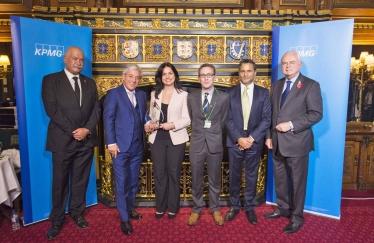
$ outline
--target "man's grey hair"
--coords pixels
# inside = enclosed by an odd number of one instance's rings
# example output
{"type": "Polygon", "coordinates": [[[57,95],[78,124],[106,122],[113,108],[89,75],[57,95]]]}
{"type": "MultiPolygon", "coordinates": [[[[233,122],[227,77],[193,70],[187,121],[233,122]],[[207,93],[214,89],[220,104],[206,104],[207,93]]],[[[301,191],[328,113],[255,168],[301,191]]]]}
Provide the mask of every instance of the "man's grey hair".
{"type": "Polygon", "coordinates": [[[130,64],[126,66],[123,70],[123,74],[126,75],[127,72],[131,70],[138,70],[140,74],[140,78],[141,78],[143,74],[141,68],[136,64],[130,64]]]}

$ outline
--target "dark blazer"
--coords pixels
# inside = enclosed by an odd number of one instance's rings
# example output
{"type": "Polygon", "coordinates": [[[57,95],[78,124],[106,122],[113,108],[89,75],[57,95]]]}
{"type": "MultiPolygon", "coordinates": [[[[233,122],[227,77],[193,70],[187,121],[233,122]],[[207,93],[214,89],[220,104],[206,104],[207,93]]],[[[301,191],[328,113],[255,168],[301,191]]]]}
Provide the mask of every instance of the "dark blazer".
{"type": "Polygon", "coordinates": [[[189,150],[193,152],[197,152],[201,151],[206,140],[206,142],[210,153],[216,153],[223,152],[222,135],[222,131],[226,123],[227,115],[230,103],[228,94],[224,92],[216,90],[216,88],[213,92],[212,99],[211,98],[209,113],[212,108],[213,110],[210,118],[211,122],[211,128],[204,128],[204,122],[205,120],[202,108],[202,104],[201,89],[191,92],[188,96],[188,108],[191,120],[191,125],[192,129],[189,150]]]}
{"type": "MultiPolygon", "coordinates": [[[[134,127],[134,119],[133,106],[129,99],[124,85],[121,85],[116,88],[112,89],[108,91],[104,101],[104,110],[103,112],[106,144],[117,144],[121,152],[126,152],[130,147],[133,136],[134,127]]],[[[137,88],[135,90],[135,95],[138,107],[139,107],[139,113],[142,125],[141,129],[143,130],[143,143],[145,140],[145,135],[143,127],[145,123],[146,105],[146,96],[145,92],[137,88]]]]}
{"type": "Polygon", "coordinates": [[[255,141],[250,149],[257,150],[262,150],[264,142],[265,135],[270,126],[271,122],[271,107],[270,102],[269,93],[267,89],[256,85],[254,85],[253,96],[250,117],[247,128],[246,134],[243,133],[244,124],[243,123],[243,118],[241,98],[242,97],[241,90],[241,85],[239,84],[235,86],[228,89],[227,92],[230,97],[230,107],[226,124],[227,136],[226,147],[237,147],[236,142],[239,138],[244,137],[248,137],[250,134],[255,141]]]}
{"type": "Polygon", "coordinates": [[[272,125],[268,137],[272,139],[273,151],[279,150],[284,157],[300,157],[307,156],[311,150],[314,150],[314,137],[311,127],[322,119],[323,112],[321,92],[319,83],[309,78],[304,76],[300,73],[281,109],[280,106],[280,102],[285,81],[285,77],[272,84],[272,92],[271,99],[273,116],[272,114],[272,125]],[[275,127],[278,123],[291,121],[294,127],[293,131],[282,133],[277,131],[275,127]]]}
{"type": "Polygon", "coordinates": [[[42,97],[46,113],[50,120],[48,127],[48,133],[47,137],[46,150],[54,152],[73,151],[77,146],[78,141],[73,136],[72,132],[78,128],[86,128],[92,133],[85,138],[85,140],[78,142],[84,144],[84,146],[93,147],[98,145],[98,140],[96,132],[96,126],[99,120],[101,108],[98,99],[98,95],[95,81],[81,74],[78,76],[81,82],[82,102],[81,108],[76,97],[72,86],[63,70],[60,72],[54,73],[44,76],[42,84],[42,97]]]}

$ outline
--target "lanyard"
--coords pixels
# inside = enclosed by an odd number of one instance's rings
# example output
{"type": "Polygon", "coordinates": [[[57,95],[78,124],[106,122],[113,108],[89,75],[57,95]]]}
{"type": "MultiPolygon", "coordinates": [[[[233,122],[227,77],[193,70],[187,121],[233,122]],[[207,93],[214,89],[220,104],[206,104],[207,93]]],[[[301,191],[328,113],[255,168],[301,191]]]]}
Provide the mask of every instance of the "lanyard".
{"type": "MultiPolygon", "coordinates": [[[[202,111],[204,115],[205,120],[208,121],[209,121],[209,120],[216,105],[216,102],[215,102],[213,107],[210,111],[209,117],[208,115],[207,117],[205,113],[204,112],[203,105],[202,107],[202,111]]],[[[219,94],[217,90],[215,89],[217,88],[214,88],[217,94],[219,94]]],[[[201,92],[201,98],[202,96],[202,90],[201,92]]]]}

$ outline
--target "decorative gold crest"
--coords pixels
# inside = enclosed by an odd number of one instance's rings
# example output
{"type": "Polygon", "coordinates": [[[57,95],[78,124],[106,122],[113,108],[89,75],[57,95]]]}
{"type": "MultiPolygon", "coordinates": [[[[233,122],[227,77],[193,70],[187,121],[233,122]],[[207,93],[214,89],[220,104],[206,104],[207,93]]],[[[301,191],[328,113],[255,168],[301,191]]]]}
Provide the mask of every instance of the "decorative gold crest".
{"type": "Polygon", "coordinates": [[[122,54],[127,58],[134,58],[138,56],[139,52],[139,45],[137,41],[135,40],[126,40],[122,42],[122,54]]]}
{"type": "Polygon", "coordinates": [[[193,54],[193,43],[190,41],[177,41],[177,56],[181,58],[182,59],[186,59],[190,58],[193,54]]]}

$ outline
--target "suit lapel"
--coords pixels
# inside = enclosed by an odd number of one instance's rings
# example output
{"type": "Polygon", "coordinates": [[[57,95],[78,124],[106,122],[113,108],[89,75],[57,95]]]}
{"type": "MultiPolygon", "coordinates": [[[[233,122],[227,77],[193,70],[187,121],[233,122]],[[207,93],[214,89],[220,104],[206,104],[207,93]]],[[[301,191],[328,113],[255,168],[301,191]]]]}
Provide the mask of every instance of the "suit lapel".
{"type": "Polygon", "coordinates": [[[243,120],[243,116],[242,101],[241,96],[242,98],[241,90],[241,86],[240,84],[236,86],[234,92],[233,100],[232,104],[238,104],[237,109],[239,109],[239,113],[241,116],[241,120],[243,120]]]}
{"type": "Polygon", "coordinates": [[[81,100],[81,107],[83,107],[85,102],[84,102],[86,98],[87,92],[87,81],[86,81],[84,76],[80,74],[79,77],[81,85],[81,91],[82,95],[81,100]]]}
{"type": "Polygon", "coordinates": [[[123,84],[121,84],[120,93],[120,97],[123,97],[124,102],[130,107],[128,108],[134,108],[132,103],[131,102],[129,98],[126,90],[123,84]]]}
{"type": "Polygon", "coordinates": [[[201,92],[196,92],[195,94],[195,98],[197,106],[199,109],[201,114],[204,115],[202,108],[202,90],[199,91],[201,92]]]}

